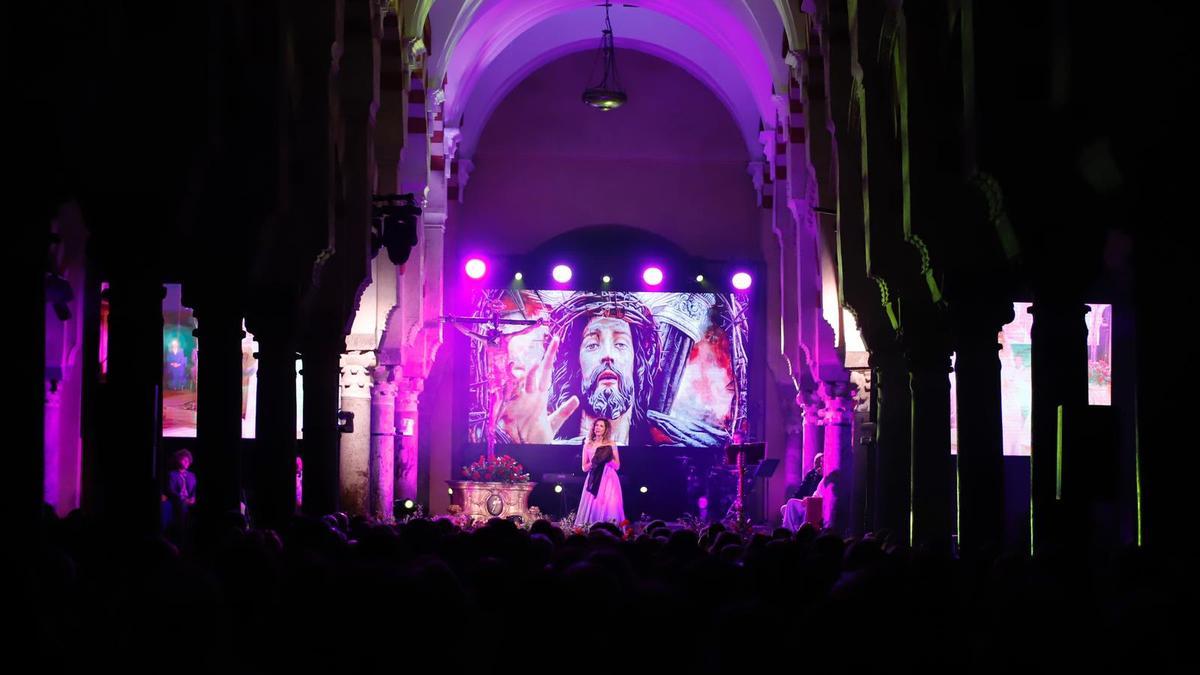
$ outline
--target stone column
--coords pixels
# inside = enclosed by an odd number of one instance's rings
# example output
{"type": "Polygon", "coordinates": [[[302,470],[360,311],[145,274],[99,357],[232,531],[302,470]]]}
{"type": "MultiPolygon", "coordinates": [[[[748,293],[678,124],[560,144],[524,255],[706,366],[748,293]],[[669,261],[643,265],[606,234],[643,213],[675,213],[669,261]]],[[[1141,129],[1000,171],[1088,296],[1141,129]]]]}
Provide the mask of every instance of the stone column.
{"type": "Polygon", "coordinates": [[[318,516],[337,511],[340,487],[339,470],[339,437],[337,413],[339,402],[339,361],[344,348],[344,337],[335,331],[323,331],[304,341],[302,370],[304,389],[303,405],[304,489],[303,509],[306,514],[318,516]]]}
{"type": "Polygon", "coordinates": [[[411,499],[419,502],[419,449],[418,406],[419,396],[423,388],[424,380],[419,378],[404,378],[404,387],[397,390],[395,406],[396,436],[395,449],[397,454],[396,465],[396,498],[411,499]]]}
{"type": "Polygon", "coordinates": [[[372,402],[375,394],[372,379],[388,372],[384,366],[373,366],[375,356],[370,352],[355,352],[342,355],[340,387],[340,410],[344,413],[352,413],[354,429],[352,433],[341,433],[339,440],[339,490],[341,509],[352,515],[367,515],[371,513],[370,504],[371,487],[374,477],[372,467],[373,436],[378,418],[372,402]]]}
{"type": "Polygon", "coordinates": [[[103,491],[103,511],[120,529],[148,533],[156,530],[159,524],[159,498],[157,466],[161,421],[163,362],[162,332],[163,328],[162,307],[165,290],[159,281],[140,277],[117,277],[109,283],[110,300],[107,381],[100,396],[100,483],[103,491]]]}
{"type": "Polygon", "coordinates": [[[822,408],[824,404],[823,400],[818,392],[801,392],[796,399],[796,403],[802,409],[803,424],[801,472],[801,480],[813,466],[815,456],[823,451],[824,445],[824,429],[820,417],[822,408]]]}
{"type": "Polygon", "coordinates": [[[1035,316],[1031,330],[1032,426],[1031,485],[1033,544],[1035,553],[1045,552],[1056,539],[1055,491],[1056,483],[1058,408],[1062,405],[1083,407],[1087,404],[1087,330],[1085,316],[1089,309],[1085,304],[1053,298],[1036,300],[1029,312],[1035,316]]]}
{"type": "Polygon", "coordinates": [[[44,441],[43,498],[45,502],[53,505],[60,516],[66,515],[65,510],[60,502],[60,483],[62,471],[60,461],[64,453],[61,444],[60,426],[62,422],[61,382],[47,378],[44,382],[44,404],[43,435],[44,441]]]}
{"type": "Polygon", "coordinates": [[[251,328],[259,344],[258,386],[256,408],[256,424],[255,501],[257,505],[256,524],[263,527],[283,528],[295,512],[296,434],[296,364],[297,356],[289,327],[276,325],[257,327],[252,323],[251,328]]]}
{"type": "Polygon", "coordinates": [[[370,505],[372,516],[384,522],[394,522],[396,446],[396,416],[397,388],[394,378],[394,369],[389,366],[377,366],[372,373],[373,384],[370,395],[370,505]]]}
{"type": "Polygon", "coordinates": [[[204,302],[195,312],[198,328],[194,333],[199,348],[197,417],[197,450],[198,504],[202,509],[217,513],[238,510],[241,500],[241,343],[243,336],[240,311],[214,302],[212,307],[204,302]]]}
{"type": "MultiPolygon", "coordinates": [[[[804,474],[804,439],[805,435],[804,410],[802,406],[796,404],[795,400],[789,401],[784,398],[786,411],[784,417],[786,442],[783,459],[784,482],[786,493],[790,493],[802,482],[804,474]]],[[[795,399],[799,399],[801,395],[797,395],[795,399]]]]}
{"type": "Polygon", "coordinates": [[[847,381],[824,381],[821,392],[824,402],[824,413],[822,421],[824,428],[824,450],[823,457],[824,479],[820,491],[823,501],[823,515],[826,526],[839,533],[849,532],[850,526],[850,508],[853,492],[853,468],[852,427],[854,412],[855,385],[847,381]]]}
{"type": "Polygon", "coordinates": [[[953,533],[952,500],[953,473],[950,453],[949,350],[932,344],[923,344],[909,353],[911,403],[912,531],[912,544],[929,550],[949,552],[953,533]]]}
{"type": "Polygon", "coordinates": [[[981,317],[959,327],[955,363],[957,408],[960,551],[964,553],[1002,546],[1004,542],[1003,432],[998,334],[1005,320],[988,321],[981,317]]]}
{"type": "Polygon", "coordinates": [[[890,531],[899,543],[908,543],[910,538],[911,486],[911,392],[905,359],[899,353],[887,353],[877,350],[870,355],[873,371],[872,385],[874,390],[876,463],[874,468],[876,489],[872,529],[890,531]]]}

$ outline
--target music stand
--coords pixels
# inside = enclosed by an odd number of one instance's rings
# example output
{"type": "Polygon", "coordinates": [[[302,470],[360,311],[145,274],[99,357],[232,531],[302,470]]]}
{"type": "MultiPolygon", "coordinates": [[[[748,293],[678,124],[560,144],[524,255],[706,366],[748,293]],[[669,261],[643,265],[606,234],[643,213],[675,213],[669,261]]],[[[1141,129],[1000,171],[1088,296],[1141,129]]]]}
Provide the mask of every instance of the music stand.
{"type": "Polygon", "coordinates": [[[738,463],[737,457],[739,453],[744,453],[744,458],[743,462],[746,464],[755,464],[760,462],[764,459],[766,452],[766,442],[758,442],[756,443],[733,444],[726,447],[725,451],[727,464],[734,465],[738,463]]]}
{"type": "Polygon", "coordinates": [[[745,493],[744,488],[745,470],[747,463],[761,463],[765,456],[766,442],[753,443],[735,444],[726,447],[726,463],[731,464],[736,464],[738,473],[737,496],[734,503],[734,508],[736,515],[736,528],[742,530],[749,528],[744,516],[744,501],[745,493]]]}

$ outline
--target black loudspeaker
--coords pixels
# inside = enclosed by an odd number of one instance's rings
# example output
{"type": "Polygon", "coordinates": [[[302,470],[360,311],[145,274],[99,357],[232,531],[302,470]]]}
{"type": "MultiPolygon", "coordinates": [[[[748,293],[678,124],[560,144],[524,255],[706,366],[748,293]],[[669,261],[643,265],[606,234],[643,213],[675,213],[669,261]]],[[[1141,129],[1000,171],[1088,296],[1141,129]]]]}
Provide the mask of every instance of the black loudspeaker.
{"type": "Polygon", "coordinates": [[[1120,429],[1116,409],[1110,406],[1075,406],[1066,405],[1058,407],[1058,431],[1056,496],[1062,501],[1113,502],[1118,499],[1120,482],[1119,433],[1120,429]]]}

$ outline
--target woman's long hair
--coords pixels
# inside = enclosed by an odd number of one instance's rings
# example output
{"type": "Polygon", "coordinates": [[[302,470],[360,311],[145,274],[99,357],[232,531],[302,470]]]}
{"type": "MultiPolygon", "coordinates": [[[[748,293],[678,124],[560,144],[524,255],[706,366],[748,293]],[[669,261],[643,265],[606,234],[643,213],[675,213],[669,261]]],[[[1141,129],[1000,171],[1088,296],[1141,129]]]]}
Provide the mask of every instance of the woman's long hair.
{"type": "Polygon", "coordinates": [[[598,418],[596,422],[603,422],[605,427],[604,435],[601,439],[597,439],[595,432],[595,423],[594,421],[592,427],[589,431],[588,438],[591,441],[601,440],[604,441],[611,441],[612,424],[610,420],[603,418],[598,418]]]}

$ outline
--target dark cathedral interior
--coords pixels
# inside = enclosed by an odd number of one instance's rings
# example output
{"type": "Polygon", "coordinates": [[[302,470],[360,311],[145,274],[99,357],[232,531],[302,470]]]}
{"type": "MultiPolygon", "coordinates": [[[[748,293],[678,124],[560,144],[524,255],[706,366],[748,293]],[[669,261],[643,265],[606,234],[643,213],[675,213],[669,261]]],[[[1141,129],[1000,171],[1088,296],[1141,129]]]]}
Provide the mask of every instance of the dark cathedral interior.
{"type": "Polygon", "coordinates": [[[963,0],[205,0],[192,3],[71,0],[19,3],[7,9],[14,185],[5,252],[18,384],[5,419],[18,461],[4,480],[8,520],[3,599],[20,668],[73,673],[91,666],[231,673],[330,671],[593,672],[627,668],[701,672],[952,668],[967,672],[1182,670],[1196,625],[1197,577],[1185,353],[1194,234],[1196,58],[1187,3],[963,0]]]}

